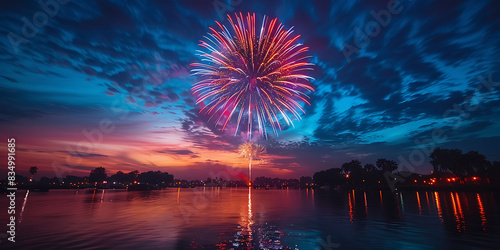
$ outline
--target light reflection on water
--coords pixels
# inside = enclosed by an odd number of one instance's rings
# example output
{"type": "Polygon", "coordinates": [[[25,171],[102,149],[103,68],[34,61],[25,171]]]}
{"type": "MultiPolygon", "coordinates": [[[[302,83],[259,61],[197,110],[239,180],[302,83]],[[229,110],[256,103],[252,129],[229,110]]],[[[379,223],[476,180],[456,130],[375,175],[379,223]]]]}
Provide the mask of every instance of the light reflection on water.
{"type": "MultiPolygon", "coordinates": [[[[405,192],[396,194],[380,191],[364,191],[328,192],[308,189],[254,190],[247,188],[207,188],[173,189],[142,192],[128,192],[121,190],[55,190],[45,193],[17,191],[18,217],[16,249],[79,249],[92,248],[113,249],[243,249],[278,248],[319,249],[327,243],[340,249],[437,248],[460,248],[469,247],[496,248],[500,242],[500,216],[498,204],[500,198],[498,193],[446,192],[405,192]]],[[[7,207],[6,201],[2,198],[0,206],[7,207]]]]}

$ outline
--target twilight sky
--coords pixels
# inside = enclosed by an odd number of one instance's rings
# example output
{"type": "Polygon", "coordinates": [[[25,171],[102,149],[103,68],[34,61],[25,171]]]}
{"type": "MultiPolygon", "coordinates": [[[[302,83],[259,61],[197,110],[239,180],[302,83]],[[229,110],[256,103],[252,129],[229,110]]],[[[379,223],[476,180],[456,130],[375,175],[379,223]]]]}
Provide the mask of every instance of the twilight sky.
{"type": "MultiPolygon", "coordinates": [[[[29,166],[38,165],[40,176],[88,175],[91,169],[102,165],[111,174],[119,170],[167,171],[177,178],[206,178],[233,167],[232,176],[237,179],[237,170],[246,173],[246,162],[236,154],[236,148],[247,138],[243,134],[235,136],[229,131],[223,132],[199,114],[189,87],[197,80],[190,75],[190,63],[200,61],[195,54],[200,40],[218,20],[228,24],[223,16],[237,12],[255,12],[259,23],[263,16],[276,17],[288,28],[293,26],[296,34],[301,34],[300,42],[310,47],[311,60],[316,66],[313,73],[315,92],[310,94],[312,106],[305,105],[306,114],[301,121],[266,140],[255,136],[253,140],[266,145],[268,153],[264,161],[254,166],[253,176],[296,178],[358,159],[363,163],[374,163],[377,158],[393,159],[421,173],[431,171],[427,152],[435,146],[479,151],[492,161],[499,161],[500,115],[500,1],[399,1],[388,7],[389,1],[253,1],[248,0],[164,1],[72,1],[41,0],[58,4],[47,7],[50,15],[41,14],[44,8],[35,1],[2,1],[0,11],[0,134],[3,141],[13,136],[16,140],[18,173],[26,176],[29,166]]],[[[3,143],[0,160],[5,163],[6,147],[3,143]]]]}

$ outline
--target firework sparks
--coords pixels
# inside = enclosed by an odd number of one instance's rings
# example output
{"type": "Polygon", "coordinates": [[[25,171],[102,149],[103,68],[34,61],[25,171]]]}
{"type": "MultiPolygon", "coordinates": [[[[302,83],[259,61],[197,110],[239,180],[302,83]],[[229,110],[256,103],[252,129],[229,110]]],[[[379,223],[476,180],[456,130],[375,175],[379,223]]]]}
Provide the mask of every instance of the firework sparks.
{"type": "Polygon", "coordinates": [[[267,152],[266,151],[265,147],[259,144],[255,144],[250,142],[246,142],[239,146],[238,150],[241,155],[245,158],[257,160],[261,158],[259,157],[267,152]]]}
{"type": "Polygon", "coordinates": [[[197,99],[196,104],[203,104],[200,112],[204,112],[210,116],[209,121],[214,120],[217,125],[221,125],[223,131],[231,119],[236,120],[235,136],[241,124],[246,124],[249,137],[256,126],[260,134],[267,136],[266,125],[270,125],[275,134],[282,130],[282,121],[293,127],[293,118],[300,120],[302,115],[296,110],[306,114],[299,103],[303,102],[310,105],[306,91],[315,91],[309,81],[314,79],[305,74],[314,65],[308,62],[309,57],[307,54],[308,48],[297,42],[300,35],[292,36],[292,28],[286,30],[282,24],[275,19],[271,20],[264,16],[259,32],[257,31],[255,14],[248,13],[246,18],[240,13],[235,15],[236,21],[228,14],[232,30],[216,21],[219,31],[210,27],[210,33],[198,44],[205,49],[198,52],[202,62],[191,64],[193,75],[199,76],[200,81],[193,85],[192,90],[197,99]]]}
{"type": "Polygon", "coordinates": [[[249,178],[250,184],[252,180],[251,173],[252,160],[259,160],[261,155],[265,154],[266,150],[264,146],[259,144],[255,144],[250,142],[246,142],[239,146],[238,150],[241,155],[249,160],[249,178]]]}

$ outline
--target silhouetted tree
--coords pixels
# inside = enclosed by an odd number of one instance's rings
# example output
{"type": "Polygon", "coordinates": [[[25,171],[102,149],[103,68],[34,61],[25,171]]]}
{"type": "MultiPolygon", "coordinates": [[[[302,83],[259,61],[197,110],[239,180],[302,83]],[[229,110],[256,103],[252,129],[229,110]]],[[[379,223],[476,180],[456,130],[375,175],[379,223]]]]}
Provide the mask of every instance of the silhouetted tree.
{"type": "Polygon", "coordinates": [[[476,151],[470,151],[462,156],[462,161],[464,165],[465,171],[465,175],[468,176],[478,176],[485,177],[487,172],[487,170],[491,165],[491,164],[486,158],[484,155],[480,154],[476,151]]]}
{"type": "Polygon", "coordinates": [[[110,176],[109,179],[110,182],[117,182],[125,184],[126,182],[126,174],[124,172],[120,171],[119,171],[115,174],[110,176]]]}
{"type": "Polygon", "coordinates": [[[135,181],[139,173],[137,169],[126,174],[124,172],[120,171],[119,171],[115,174],[110,176],[109,181],[114,182],[115,182],[126,185],[135,181]]]}
{"type": "Polygon", "coordinates": [[[434,169],[435,173],[451,171],[452,168],[454,168],[454,165],[460,164],[460,160],[462,155],[462,151],[457,149],[449,150],[451,149],[445,149],[437,148],[435,149],[434,149],[430,156],[431,161],[430,162],[434,169]]]}
{"type": "Polygon", "coordinates": [[[348,174],[353,175],[361,173],[363,168],[362,167],[361,162],[357,160],[352,160],[351,162],[345,163],[341,166],[341,170],[345,173],[348,174]]]}
{"type": "Polygon", "coordinates": [[[132,182],[136,180],[139,174],[139,171],[137,170],[135,170],[128,173],[128,174],[130,182],[132,182]]]}
{"type": "Polygon", "coordinates": [[[145,184],[161,187],[166,187],[169,183],[173,182],[174,178],[173,175],[171,175],[166,172],[156,171],[157,172],[151,171],[150,171],[139,174],[138,179],[141,183],[147,183],[145,184]]]}
{"type": "Polygon", "coordinates": [[[370,164],[365,164],[364,169],[366,172],[371,173],[375,171],[376,169],[375,165],[368,163],[370,164]]]}
{"type": "Polygon", "coordinates": [[[383,158],[376,160],[376,164],[377,168],[378,168],[384,172],[392,172],[396,170],[397,170],[398,166],[396,162],[392,160],[388,160],[383,158]]]}
{"type": "Polygon", "coordinates": [[[39,182],[40,185],[44,185],[45,186],[49,184],[50,182],[50,178],[46,177],[42,177],[39,182]]]}
{"type": "Polygon", "coordinates": [[[471,151],[467,153],[463,154],[461,150],[457,149],[446,149],[436,148],[430,155],[431,160],[430,162],[433,166],[435,172],[451,172],[463,180],[466,177],[478,176],[485,177],[491,164],[489,161],[487,161],[485,156],[475,151],[471,151]]]}
{"type": "Polygon", "coordinates": [[[90,183],[99,183],[107,179],[106,169],[102,167],[98,167],[90,172],[89,179],[90,183]]]}
{"type": "Polygon", "coordinates": [[[31,175],[30,182],[32,182],[34,178],[34,175],[38,172],[38,168],[36,166],[32,166],[29,171],[31,175]]]}
{"type": "Polygon", "coordinates": [[[316,184],[317,185],[321,187],[327,185],[333,187],[340,185],[345,184],[345,177],[343,173],[342,175],[342,169],[338,168],[333,168],[326,170],[318,172],[317,172],[313,175],[313,179],[316,184]]]}

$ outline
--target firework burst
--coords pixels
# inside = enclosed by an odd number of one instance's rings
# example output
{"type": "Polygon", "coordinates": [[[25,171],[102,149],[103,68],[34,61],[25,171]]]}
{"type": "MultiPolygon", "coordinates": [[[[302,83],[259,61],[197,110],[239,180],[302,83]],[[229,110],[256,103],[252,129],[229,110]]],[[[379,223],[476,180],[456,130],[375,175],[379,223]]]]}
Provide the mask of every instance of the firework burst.
{"type": "Polygon", "coordinates": [[[255,144],[250,142],[245,142],[245,143],[239,146],[238,151],[243,157],[249,160],[249,179],[250,183],[252,182],[251,171],[252,164],[252,160],[259,160],[262,155],[266,153],[266,151],[265,147],[259,144],[255,144]]]}
{"type": "Polygon", "coordinates": [[[275,134],[282,130],[283,121],[288,125],[293,127],[293,118],[300,121],[301,115],[297,110],[305,113],[301,106],[301,101],[310,105],[306,91],[315,91],[309,81],[313,79],[305,73],[314,65],[308,62],[309,57],[307,54],[308,48],[297,42],[300,35],[293,36],[292,28],[286,30],[282,24],[275,19],[271,20],[264,16],[260,29],[257,31],[255,14],[248,13],[245,18],[241,13],[235,15],[235,20],[228,14],[228,19],[232,29],[231,30],[217,21],[218,30],[210,27],[210,32],[199,44],[204,50],[197,50],[202,62],[192,64],[192,73],[201,79],[193,85],[192,90],[197,99],[196,103],[203,105],[200,111],[210,115],[209,121],[212,120],[224,130],[231,119],[236,120],[235,136],[241,124],[247,127],[249,138],[254,128],[259,130],[260,134],[267,136],[266,126],[271,127],[275,134]]]}

